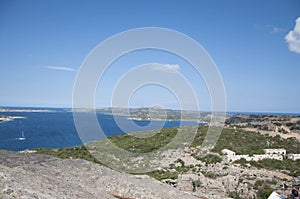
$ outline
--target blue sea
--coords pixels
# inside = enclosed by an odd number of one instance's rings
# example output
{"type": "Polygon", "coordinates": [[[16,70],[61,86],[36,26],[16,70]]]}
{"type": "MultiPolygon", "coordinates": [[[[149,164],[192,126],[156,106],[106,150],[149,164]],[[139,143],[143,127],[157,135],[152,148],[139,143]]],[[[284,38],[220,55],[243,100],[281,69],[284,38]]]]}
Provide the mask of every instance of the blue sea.
{"type": "MultiPolygon", "coordinates": [[[[16,151],[38,148],[58,148],[82,145],[82,143],[77,132],[73,119],[73,113],[68,109],[43,109],[46,111],[34,112],[13,112],[11,108],[5,112],[0,112],[0,115],[15,116],[20,116],[25,118],[14,119],[13,121],[4,122],[0,122],[0,149],[4,149],[16,151]],[[22,131],[26,140],[19,140],[18,138],[22,137],[22,131]]],[[[97,113],[97,118],[102,129],[106,136],[125,134],[117,125],[112,115],[97,113]]],[[[186,126],[197,125],[202,125],[192,121],[183,121],[180,123],[180,121],[166,121],[163,127],[175,127],[182,125],[186,126]]],[[[137,125],[150,130],[160,129],[161,121],[151,121],[155,124],[148,128],[147,127],[150,121],[143,120],[139,121],[134,121],[137,125]]],[[[124,116],[117,116],[119,121],[121,121],[123,125],[132,121],[124,116]]],[[[15,108],[13,109],[34,110],[41,110],[41,108],[15,108]]],[[[133,128],[129,128],[130,132],[134,132],[139,130],[139,128],[133,128]]]]}

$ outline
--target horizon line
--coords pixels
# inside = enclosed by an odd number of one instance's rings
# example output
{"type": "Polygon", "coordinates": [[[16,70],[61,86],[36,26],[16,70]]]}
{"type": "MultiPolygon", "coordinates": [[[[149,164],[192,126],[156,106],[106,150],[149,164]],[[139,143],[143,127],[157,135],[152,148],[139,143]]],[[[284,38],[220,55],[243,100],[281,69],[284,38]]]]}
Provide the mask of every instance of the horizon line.
{"type": "MultiPolygon", "coordinates": [[[[286,111],[288,112],[282,111],[251,111],[233,110],[226,110],[225,112],[229,114],[232,113],[241,113],[248,114],[246,113],[255,114],[291,114],[300,115],[300,112],[292,112],[286,111]]],[[[54,109],[73,109],[72,107],[66,106],[65,107],[61,106],[30,106],[14,105],[4,106],[0,105],[0,108],[38,108],[47,109],[45,108],[54,109]]],[[[168,108],[164,108],[164,110],[168,110],[181,111],[190,111],[209,112],[216,112],[214,113],[221,112],[222,111],[218,111],[200,110],[188,110],[178,109],[168,108]]],[[[105,107],[96,107],[95,109],[114,108],[124,108],[124,109],[129,107],[110,107],[109,106],[105,107]]],[[[141,107],[130,107],[128,108],[130,109],[135,109],[148,108],[152,108],[149,106],[145,106],[141,107]]],[[[78,108],[81,109],[92,109],[90,108],[78,108]]]]}

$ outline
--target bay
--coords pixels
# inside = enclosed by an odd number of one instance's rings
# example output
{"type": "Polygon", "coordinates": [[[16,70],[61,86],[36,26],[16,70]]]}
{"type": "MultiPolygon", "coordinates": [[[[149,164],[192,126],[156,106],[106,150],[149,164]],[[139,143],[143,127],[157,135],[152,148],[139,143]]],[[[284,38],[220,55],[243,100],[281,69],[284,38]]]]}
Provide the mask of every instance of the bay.
{"type": "MultiPolygon", "coordinates": [[[[83,144],[77,132],[74,122],[72,112],[65,109],[48,109],[44,111],[36,111],[32,108],[28,108],[26,112],[15,112],[13,111],[1,112],[0,115],[15,116],[20,116],[25,118],[14,119],[13,121],[5,122],[0,122],[0,149],[18,151],[27,149],[42,148],[57,148],[77,146],[83,144]],[[22,135],[22,131],[25,138],[24,140],[19,139],[22,135]],[[30,110],[34,110],[31,113],[30,110]]],[[[135,121],[136,127],[129,125],[133,121],[124,116],[115,116],[122,125],[128,124],[130,130],[126,133],[139,131],[141,126],[143,129],[152,130],[159,129],[163,122],[163,127],[176,127],[182,125],[184,126],[199,125],[197,122],[191,121],[165,121],[152,121],[152,125],[148,127],[150,121],[146,120],[141,120],[135,121]]],[[[97,118],[102,129],[106,136],[116,135],[125,133],[116,123],[114,118],[112,115],[97,113],[97,118]]],[[[100,136],[94,139],[100,139],[104,137],[100,136]]]]}

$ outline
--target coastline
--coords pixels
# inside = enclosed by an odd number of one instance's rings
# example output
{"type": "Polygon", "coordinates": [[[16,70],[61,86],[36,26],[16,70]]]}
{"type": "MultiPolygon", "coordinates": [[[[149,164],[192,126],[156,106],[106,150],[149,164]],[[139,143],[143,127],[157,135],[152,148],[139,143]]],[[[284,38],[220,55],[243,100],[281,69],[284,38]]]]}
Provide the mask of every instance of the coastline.
{"type": "Polygon", "coordinates": [[[200,124],[209,124],[205,121],[204,121],[197,119],[175,119],[159,118],[149,118],[133,117],[125,117],[129,120],[138,121],[187,121],[196,122],[200,124]]]}
{"type": "Polygon", "coordinates": [[[23,108],[18,109],[2,108],[0,108],[0,113],[3,112],[54,112],[53,110],[43,109],[21,109],[23,108]]]}
{"type": "Polygon", "coordinates": [[[21,116],[6,116],[0,115],[0,122],[6,122],[13,121],[15,119],[24,119],[27,117],[21,116]]]}

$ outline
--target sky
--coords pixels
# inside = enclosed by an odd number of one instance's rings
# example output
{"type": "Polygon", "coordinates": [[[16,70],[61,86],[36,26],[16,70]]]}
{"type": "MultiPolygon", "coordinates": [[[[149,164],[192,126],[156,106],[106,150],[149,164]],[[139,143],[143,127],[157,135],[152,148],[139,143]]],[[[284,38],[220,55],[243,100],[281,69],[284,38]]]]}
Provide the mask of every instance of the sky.
{"type": "MultiPolygon", "coordinates": [[[[158,0],[150,1],[144,1],[132,0],[128,1],[114,0],[106,1],[46,0],[40,1],[0,0],[0,75],[1,81],[0,94],[0,106],[57,107],[71,107],[74,84],[82,64],[92,50],[99,44],[111,36],[130,29],[148,27],[158,27],[171,29],[182,33],[197,41],[207,52],[217,67],[224,83],[226,95],[226,105],[228,111],[258,112],[285,112],[300,113],[300,83],[299,79],[300,69],[300,1],[296,0],[244,0],[230,0],[224,1],[214,0],[162,1],[158,0]]],[[[111,100],[115,88],[122,77],[140,65],[148,63],[159,63],[161,71],[165,73],[179,73],[185,77],[195,92],[200,105],[200,110],[210,110],[211,106],[210,94],[202,77],[196,73],[192,65],[182,58],[170,53],[156,50],[147,49],[138,52],[134,52],[120,58],[112,64],[99,79],[99,83],[95,95],[95,107],[106,107],[112,105],[111,100]]],[[[160,105],[166,108],[181,108],[176,95],[165,87],[155,84],[142,86],[133,92],[128,101],[129,107],[138,107],[160,105]]],[[[113,104],[117,106],[123,104],[113,104]]]]}

